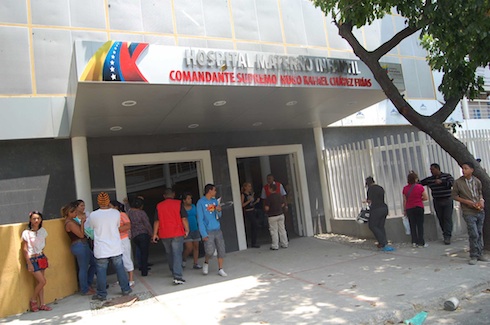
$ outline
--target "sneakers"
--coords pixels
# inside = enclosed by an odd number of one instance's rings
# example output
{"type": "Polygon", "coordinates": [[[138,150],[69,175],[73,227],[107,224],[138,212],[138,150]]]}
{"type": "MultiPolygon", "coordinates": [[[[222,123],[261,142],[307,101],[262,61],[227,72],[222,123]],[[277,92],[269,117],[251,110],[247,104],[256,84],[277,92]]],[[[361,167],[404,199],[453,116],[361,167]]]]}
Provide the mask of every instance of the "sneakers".
{"type": "Polygon", "coordinates": [[[482,257],[481,255],[478,259],[478,261],[486,262],[489,262],[489,259],[482,255],[482,257]]]}
{"type": "Polygon", "coordinates": [[[122,294],[123,296],[127,296],[133,292],[133,290],[131,288],[127,291],[123,291],[122,294]]]}
{"type": "Polygon", "coordinates": [[[96,294],[92,296],[92,300],[104,301],[108,298],[100,296],[96,294]]]}
{"type": "Polygon", "coordinates": [[[430,246],[428,245],[430,244],[426,243],[422,246],[422,245],[418,247],[423,247],[426,248],[430,246]]]}
{"type": "Polygon", "coordinates": [[[134,287],[135,283],[134,281],[129,281],[129,285],[130,287],[134,287]]]}
{"type": "Polygon", "coordinates": [[[180,278],[181,279],[175,278],[174,277],[173,283],[174,285],[178,285],[185,284],[186,281],[184,279],[180,278]]]}
{"type": "Polygon", "coordinates": [[[416,243],[412,243],[412,247],[415,248],[419,247],[418,246],[416,243]]]}
{"type": "Polygon", "coordinates": [[[444,239],[444,244],[446,245],[450,245],[451,244],[451,240],[449,237],[444,239]]]}
{"type": "Polygon", "coordinates": [[[194,264],[193,267],[193,269],[202,269],[202,266],[198,264],[194,264]]]}
{"type": "Polygon", "coordinates": [[[209,265],[206,263],[204,263],[202,269],[202,273],[205,275],[209,274],[208,273],[208,269],[209,265]]]}
{"type": "Polygon", "coordinates": [[[222,269],[219,269],[218,274],[223,277],[227,277],[227,273],[222,269]]]}
{"type": "Polygon", "coordinates": [[[185,268],[186,266],[186,260],[182,260],[182,267],[185,268]]]}
{"type": "Polygon", "coordinates": [[[478,260],[476,259],[478,258],[471,258],[469,261],[469,265],[476,265],[478,260]]]}
{"type": "Polygon", "coordinates": [[[382,251],[389,252],[396,250],[392,247],[390,246],[386,246],[382,248],[382,251]]]}
{"type": "Polygon", "coordinates": [[[276,248],[270,247],[270,250],[278,250],[278,248],[276,248]]]}

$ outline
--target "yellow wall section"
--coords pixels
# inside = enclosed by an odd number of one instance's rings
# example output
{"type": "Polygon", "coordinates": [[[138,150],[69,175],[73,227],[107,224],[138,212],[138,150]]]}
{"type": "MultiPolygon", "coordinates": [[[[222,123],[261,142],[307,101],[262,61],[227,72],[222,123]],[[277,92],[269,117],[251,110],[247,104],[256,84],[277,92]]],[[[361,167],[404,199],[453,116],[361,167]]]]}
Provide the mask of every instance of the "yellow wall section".
{"type": "MultiPolygon", "coordinates": [[[[29,299],[33,293],[35,281],[33,277],[27,270],[24,257],[21,248],[21,235],[23,230],[27,229],[27,223],[0,226],[0,245],[2,256],[0,260],[0,318],[24,312],[29,309],[29,299]]],[[[75,293],[78,289],[75,260],[70,251],[70,240],[64,229],[64,219],[43,220],[43,226],[48,232],[44,252],[48,258],[49,266],[45,272],[47,280],[47,284],[44,289],[45,295],[45,302],[49,303],[75,293]]]]}

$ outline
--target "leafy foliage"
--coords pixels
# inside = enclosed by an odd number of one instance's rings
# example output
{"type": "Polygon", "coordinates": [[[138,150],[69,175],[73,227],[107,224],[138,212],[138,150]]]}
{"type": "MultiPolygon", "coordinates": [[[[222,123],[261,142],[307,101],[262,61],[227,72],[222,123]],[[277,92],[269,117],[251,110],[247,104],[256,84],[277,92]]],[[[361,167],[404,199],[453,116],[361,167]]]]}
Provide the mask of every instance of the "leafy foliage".
{"type": "Polygon", "coordinates": [[[374,20],[383,18],[386,14],[396,14],[406,18],[406,26],[420,30],[420,37],[421,43],[428,53],[427,60],[432,69],[444,72],[443,81],[439,88],[446,98],[455,97],[461,98],[464,94],[473,99],[482,87],[482,80],[475,78],[476,67],[487,66],[490,62],[490,0],[434,0],[430,1],[410,0],[311,0],[318,7],[326,14],[330,14],[338,26],[349,24],[358,28],[371,24],[374,20]]]}

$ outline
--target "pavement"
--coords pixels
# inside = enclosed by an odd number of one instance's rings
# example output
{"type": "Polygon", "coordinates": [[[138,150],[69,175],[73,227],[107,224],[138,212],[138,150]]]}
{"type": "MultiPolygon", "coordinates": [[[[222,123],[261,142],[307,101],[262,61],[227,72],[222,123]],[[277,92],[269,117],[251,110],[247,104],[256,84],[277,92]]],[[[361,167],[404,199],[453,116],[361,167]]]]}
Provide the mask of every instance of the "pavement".
{"type": "Polygon", "coordinates": [[[407,243],[394,244],[395,252],[382,252],[375,248],[374,242],[333,235],[291,239],[289,248],[271,252],[267,244],[258,249],[228,253],[225,259],[224,268],[228,277],[218,276],[216,259],[211,260],[208,275],[188,267],[184,270],[185,285],[173,285],[168,267],[163,260],[155,261],[149,277],[140,277],[137,271],[135,277],[136,284],[132,296],[122,297],[114,275],[109,276],[109,300],[105,303],[93,301],[89,297],[76,294],[50,304],[52,311],[31,312],[0,319],[1,324],[121,324],[224,324],[395,324],[413,317],[422,311],[429,311],[429,316],[424,324],[444,324],[444,316],[455,312],[443,311],[444,301],[453,296],[459,299],[484,292],[490,292],[490,263],[479,262],[475,266],[468,265],[468,242],[466,237],[455,238],[450,246],[438,241],[431,242],[428,248],[413,248],[407,243]],[[437,318],[431,317],[431,311],[437,311],[437,318]]]}

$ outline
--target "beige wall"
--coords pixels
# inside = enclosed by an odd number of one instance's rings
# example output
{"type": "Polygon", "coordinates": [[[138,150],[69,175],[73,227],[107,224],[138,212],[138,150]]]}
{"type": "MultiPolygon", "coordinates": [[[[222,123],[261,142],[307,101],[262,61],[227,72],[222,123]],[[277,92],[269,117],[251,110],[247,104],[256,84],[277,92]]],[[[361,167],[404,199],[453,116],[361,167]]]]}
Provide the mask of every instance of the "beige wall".
{"type": "MultiPolygon", "coordinates": [[[[21,234],[27,227],[27,223],[0,226],[0,248],[3,255],[0,259],[0,318],[15,314],[22,313],[29,309],[29,299],[33,292],[35,282],[33,277],[27,270],[24,257],[21,250],[21,234]]],[[[47,284],[45,288],[45,302],[49,303],[72,294],[78,291],[76,268],[74,256],[70,253],[70,241],[64,229],[64,219],[44,220],[43,225],[48,233],[44,252],[49,260],[49,267],[46,271],[47,284]]]]}

